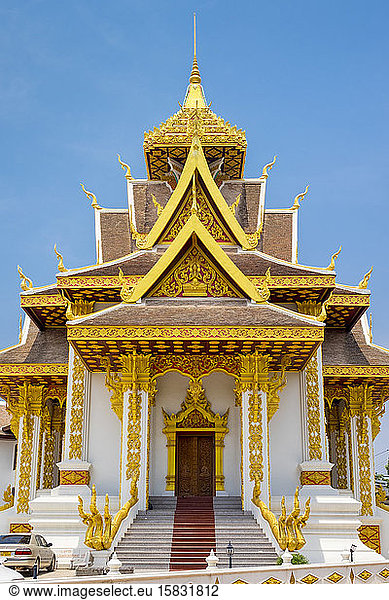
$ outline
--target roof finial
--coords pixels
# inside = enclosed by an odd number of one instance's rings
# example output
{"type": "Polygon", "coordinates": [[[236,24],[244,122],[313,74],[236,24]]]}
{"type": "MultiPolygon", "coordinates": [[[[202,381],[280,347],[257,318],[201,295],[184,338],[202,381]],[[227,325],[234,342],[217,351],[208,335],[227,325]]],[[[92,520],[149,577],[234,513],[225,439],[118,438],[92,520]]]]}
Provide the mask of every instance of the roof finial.
{"type": "Polygon", "coordinates": [[[194,55],[192,69],[191,74],[189,80],[190,83],[198,84],[201,83],[201,78],[197,62],[196,49],[197,51],[196,44],[196,13],[194,13],[194,55]]]}

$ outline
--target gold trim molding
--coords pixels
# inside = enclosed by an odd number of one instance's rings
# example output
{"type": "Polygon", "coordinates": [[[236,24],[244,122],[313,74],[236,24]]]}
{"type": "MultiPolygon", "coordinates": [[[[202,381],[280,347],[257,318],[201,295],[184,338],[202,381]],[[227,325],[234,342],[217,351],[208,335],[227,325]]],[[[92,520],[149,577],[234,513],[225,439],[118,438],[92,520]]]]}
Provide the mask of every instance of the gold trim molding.
{"type": "Polygon", "coordinates": [[[389,378],[389,366],[360,365],[349,366],[345,365],[332,365],[323,367],[323,377],[352,377],[361,378],[359,377],[368,378],[389,378]]]}
{"type": "Polygon", "coordinates": [[[38,364],[16,363],[2,364],[0,362],[0,378],[6,377],[23,376],[29,377],[30,376],[68,376],[68,364],[38,364]]]}
{"type": "Polygon", "coordinates": [[[207,340],[211,339],[258,340],[280,341],[284,340],[303,341],[324,341],[324,328],[314,327],[225,327],[207,326],[197,327],[193,326],[163,327],[150,326],[146,327],[136,326],[129,327],[121,326],[70,326],[68,328],[68,340],[82,340],[103,339],[112,340],[133,340],[176,339],[185,340],[200,339],[207,340]]]}

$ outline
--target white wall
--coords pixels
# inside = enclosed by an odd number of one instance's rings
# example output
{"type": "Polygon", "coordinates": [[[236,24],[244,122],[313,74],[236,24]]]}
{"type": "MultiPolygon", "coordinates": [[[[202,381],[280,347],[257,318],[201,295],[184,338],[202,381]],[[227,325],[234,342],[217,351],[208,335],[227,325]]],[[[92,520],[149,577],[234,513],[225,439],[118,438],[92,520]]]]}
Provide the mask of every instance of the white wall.
{"type": "Polygon", "coordinates": [[[271,420],[269,429],[270,437],[271,477],[271,493],[275,495],[293,495],[299,482],[298,464],[302,462],[302,441],[300,395],[300,378],[298,373],[287,373],[287,384],[280,394],[280,401],[279,408],[271,420]]]}
{"type": "Polygon", "coordinates": [[[5,490],[10,483],[12,487],[14,487],[15,473],[13,469],[13,459],[16,445],[16,441],[12,440],[6,440],[2,439],[4,440],[0,440],[0,504],[2,503],[1,499],[5,490]]]}
{"type": "MultiPolygon", "coordinates": [[[[173,372],[157,379],[157,388],[156,403],[153,409],[151,419],[150,468],[150,495],[164,495],[166,486],[167,460],[166,435],[161,432],[164,426],[162,411],[162,406],[168,414],[177,413],[181,408],[181,404],[185,399],[189,378],[173,372]]],[[[230,495],[240,495],[240,419],[239,408],[234,406],[234,396],[233,392],[234,384],[233,378],[223,373],[215,373],[203,378],[203,385],[212,410],[221,414],[230,408],[228,423],[229,432],[225,438],[224,460],[225,492],[230,495]]]]}
{"type": "Polygon", "coordinates": [[[90,472],[91,476],[91,485],[95,484],[98,495],[110,494],[115,496],[119,495],[120,465],[121,425],[118,417],[111,408],[110,398],[111,394],[105,387],[105,374],[92,374],[91,381],[88,435],[88,448],[87,459],[92,465],[90,472]]]}

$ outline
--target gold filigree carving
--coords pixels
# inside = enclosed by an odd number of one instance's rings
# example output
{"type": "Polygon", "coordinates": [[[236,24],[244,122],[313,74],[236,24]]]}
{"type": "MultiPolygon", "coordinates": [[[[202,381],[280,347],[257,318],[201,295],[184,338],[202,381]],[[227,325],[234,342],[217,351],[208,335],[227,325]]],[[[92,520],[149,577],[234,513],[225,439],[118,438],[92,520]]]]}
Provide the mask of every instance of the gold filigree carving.
{"type": "Polygon", "coordinates": [[[0,507],[0,512],[3,511],[7,510],[13,506],[14,504],[14,495],[13,493],[11,484],[9,484],[5,491],[4,491],[2,499],[3,503],[0,507]]]}
{"type": "Polygon", "coordinates": [[[21,288],[23,291],[27,291],[33,288],[33,285],[32,280],[25,275],[24,274],[21,267],[18,264],[17,268],[20,278],[21,282],[20,283],[21,288]]]}
{"type": "Polygon", "coordinates": [[[296,301],[298,312],[303,314],[312,316],[317,317],[320,315],[322,308],[322,304],[318,302],[312,301],[304,301],[300,302],[296,301]]]}
{"type": "Polygon", "coordinates": [[[281,515],[277,518],[274,514],[260,498],[260,493],[259,482],[256,481],[253,493],[253,503],[260,508],[262,516],[269,524],[272,532],[281,550],[287,550],[292,552],[300,549],[305,545],[306,541],[301,530],[306,526],[310,513],[310,498],[306,499],[304,515],[300,515],[300,509],[298,493],[298,486],[295,491],[293,509],[287,517],[285,502],[285,497],[282,497],[281,504],[281,515]]]}
{"type": "Polygon", "coordinates": [[[163,243],[171,243],[177,236],[180,231],[189,219],[191,215],[195,212],[203,225],[217,242],[231,244],[234,240],[227,231],[219,216],[217,216],[213,208],[199,185],[193,184],[191,190],[187,195],[184,201],[181,209],[172,223],[165,233],[163,239],[163,243]]]}
{"type": "Polygon", "coordinates": [[[319,386],[319,377],[317,356],[314,354],[306,369],[306,394],[307,422],[308,438],[309,460],[322,460],[322,445],[320,423],[320,409],[319,386]]]}
{"type": "Polygon", "coordinates": [[[73,363],[72,386],[70,414],[69,457],[69,459],[82,460],[82,437],[84,413],[85,374],[85,370],[82,362],[78,355],[74,354],[73,363]]]}
{"type": "Polygon", "coordinates": [[[83,499],[80,495],[78,498],[79,501],[78,510],[83,523],[87,525],[84,541],[85,545],[95,550],[109,550],[123,520],[127,518],[130,510],[138,501],[138,489],[137,484],[138,480],[135,478],[131,480],[130,493],[130,498],[120,509],[113,518],[110,513],[108,493],[106,496],[103,516],[99,511],[96,504],[96,490],[93,484],[89,513],[84,512],[83,499]]]}
{"type": "Polygon", "coordinates": [[[150,293],[158,297],[163,296],[167,297],[186,296],[241,297],[241,295],[237,290],[220,272],[210,261],[200,248],[193,242],[191,247],[185,254],[174,269],[167,275],[159,286],[150,293]]]}
{"type": "Polygon", "coordinates": [[[382,486],[383,485],[378,485],[378,487],[376,487],[375,496],[377,506],[382,509],[389,512],[389,504],[386,504],[386,494],[382,486]]]}

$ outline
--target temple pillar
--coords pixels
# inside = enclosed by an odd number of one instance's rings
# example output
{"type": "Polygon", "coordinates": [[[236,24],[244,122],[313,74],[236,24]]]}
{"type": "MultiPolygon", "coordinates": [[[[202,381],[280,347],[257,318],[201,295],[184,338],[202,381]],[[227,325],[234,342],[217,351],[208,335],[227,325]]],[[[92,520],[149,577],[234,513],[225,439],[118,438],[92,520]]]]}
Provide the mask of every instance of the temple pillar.
{"type": "Polygon", "coordinates": [[[28,514],[30,510],[29,504],[30,500],[34,499],[36,492],[36,484],[38,475],[39,451],[39,441],[40,437],[43,394],[44,386],[35,386],[25,383],[19,387],[18,412],[19,416],[18,435],[18,453],[16,469],[15,488],[15,505],[17,513],[28,514]]]}
{"type": "Polygon", "coordinates": [[[89,493],[89,474],[90,464],[87,459],[88,414],[89,410],[90,380],[90,374],[79,357],[70,346],[69,355],[69,366],[64,441],[64,451],[62,459],[57,465],[60,471],[59,486],[56,490],[58,494],[71,494],[75,495],[89,493]]]}
{"type": "Polygon", "coordinates": [[[373,515],[375,503],[375,485],[374,468],[370,468],[374,463],[372,419],[374,419],[374,408],[372,398],[372,390],[366,383],[361,385],[349,386],[350,398],[350,423],[352,467],[353,473],[354,496],[361,502],[361,514],[367,516],[373,515]]]}
{"type": "Polygon", "coordinates": [[[122,505],[129,499],[135,488],[137,489],[140,510],[146,510],[148,502],[150,413],[155,394],[155,384],[150,381],[150,375],[149,356],[134,354],[120,357],[123,368],[121,374],[111,373],[109,362],[105,364],[107,370],[106,381],[107,388],[112,390],[111,405],[121,422],[120,488],[119,493],[120,504],[122,505]]]}
{"type": "Polygon", "coordinates": [[[252,499],[255,492],[266,504],[270,504],[270,482],[267,425],[267,410],[266,385],[269,379],[268,368],[269,357],[256,354],[242,356],[242,367],[237,390],[241,396],[241,451],[242,505],[245,510],[252,510],[252,499]]]}
{"type": "Polygon", "coordinates": [[[333,465],[328,459],[328,451],[326,446],[325,423],[325,409],[322,370],[322,352],[320,347],[315,353],[302,373],[302,392],[301,396],[302,406],[302,445],[303,461],[299,466],[301,471],[300,482],[302,486],[331,486],[331,472],[333,465]]]}

